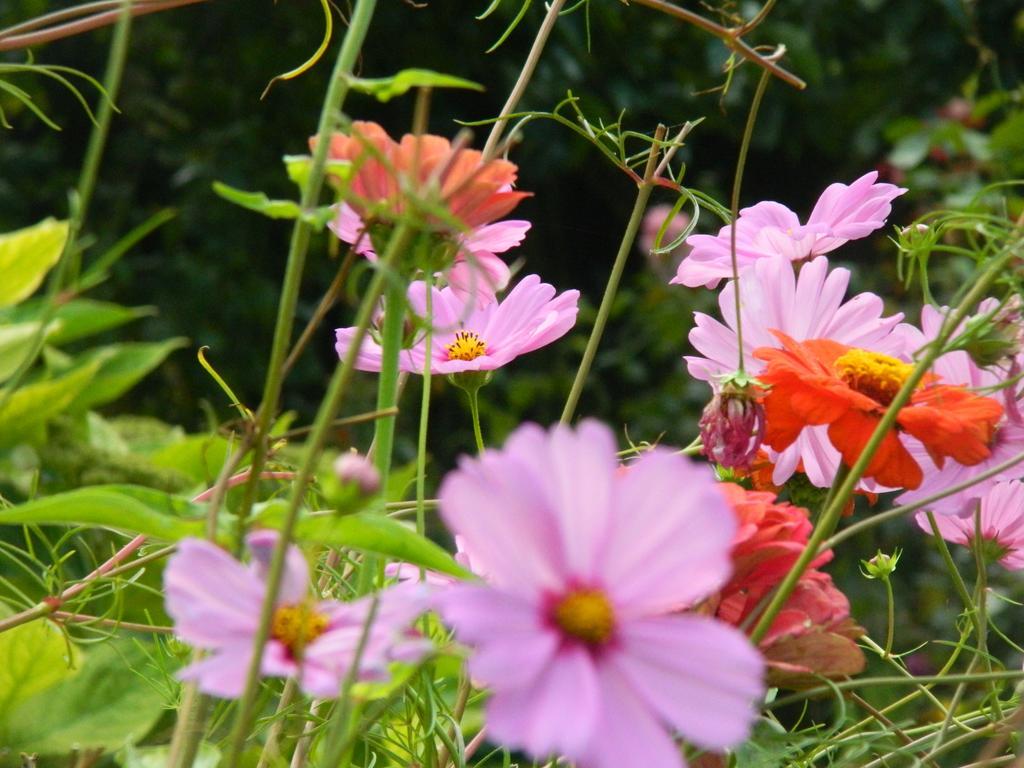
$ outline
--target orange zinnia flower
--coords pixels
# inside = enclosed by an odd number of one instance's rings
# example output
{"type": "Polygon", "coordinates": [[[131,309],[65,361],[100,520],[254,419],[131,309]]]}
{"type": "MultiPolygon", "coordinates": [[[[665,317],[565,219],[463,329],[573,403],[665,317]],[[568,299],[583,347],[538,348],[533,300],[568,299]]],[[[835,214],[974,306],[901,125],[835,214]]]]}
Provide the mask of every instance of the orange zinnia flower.
{"type": "Polygon", "coordinates": [[[377,123],[355,121],[349,135],[338,133],[331,136],[329,154],[332,159],[350,161],[354,169],[349,181],[349,203],[363,219],[384,212],[397,216],[407,208],[403,191],[424,193],[427,183],[436,183],[444,207],[469,230],[496,220],[507,214],[530,193],[513,191],[512,187],[517,177],[517,165],[502,159],[484,161],[481,151],[454,148],[448,140],[440,136],[407,134],[397,143],[377,123]]]}
{"type": "MultiPolygon", "coordinates": [[[[913,366],[886,355],[840,344],[825,338],[799,342],[780,332],[774,332],[783,344],[783,349],[759,348],[753,353],[768,365],[758,378],[771,388],[764,402],[767,423],[765,443],[777,451],[791,445],[805,426],[829,424],[828,437],[849,467],[857,461],[885,411],[912,371],[913,366]]],[[[895,428],[888,432],[865,470],[864,477],[872,477],[885,486],[913,489],[922,483],[922,470],[896,434],[903,431],[919,440],[939,467],[947,456],[964,465],[978,464],[990,455],[989,445],[1003,410],[998,401],[973,394],[962,387],[938,384],[938,377],[928,373],[897,416],[895,428]]]]}

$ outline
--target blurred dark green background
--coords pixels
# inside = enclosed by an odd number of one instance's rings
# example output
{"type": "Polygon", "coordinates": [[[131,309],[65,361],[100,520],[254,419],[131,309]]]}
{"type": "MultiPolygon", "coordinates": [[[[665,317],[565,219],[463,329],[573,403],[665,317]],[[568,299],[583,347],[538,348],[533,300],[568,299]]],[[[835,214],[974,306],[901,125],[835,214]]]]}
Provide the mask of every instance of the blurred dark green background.
{"type": "MultiPolygon", "coordinates": [[[[94,296],[156,306],[160,313],[125,332],[148,340],[183,335],[211,348],[210,358],[245,401],[255,404],[261,389],[290,227],[231,206],[210,191],[214,180],[280,197],[295,194],[280,165],[282,154],[302,152],[315,125],[331,57],[297,80],[277,84],[264,101],[259,96],[269,79],[303,61],[319,43],[323,20],[315,0],[218,0],[141,19],[134,26],[127,74],[88,229],[100,249],[158,210],[173,206],[179,215],[125,258],[94,296]]],[[[897,140],[933,124],[936,112],[955,97],[1009,92],[1020,85],[1024,20],[1017,0],[964,3],[947,0],[783,0],[751,38],[751,43],[787,45],[786,64],[810,84],[803,93],[775,81],[768,90],[747,169],[743,202],[777,198],[805,215],[824,186],[882,165],[897,140]]],[[[660,120],[671,126],[704,116],[684,152],[688,182],[725,200],[756,72],[744,65],[722,98],[724,47],[714,38],[645,8],[603,0],[560,19],[522,107],[549,110],[571,90],[590,119],[612,121],[624,109],[627,128],[650,132],[660,120]]],[[[535,223],[521,252],[527,267],[561,288],[580,287],[590,306],[573,338],[515,363],[485,393],[485,427],[494,441],[523,417],[545,422],[556,419],[633,199],[632,184],[585,142],[553,122],[533,122],[512,157],[521,165],[520,188],[537,193],[515,213],[535,223]]],[[[708,305],[709,293],[664,285],[638,251],[630,266],[621,300],[580,410],[628,428],[634,439],[689,441],[706,388],[686,380],[681,363],[692,307],[708,305]]],[[[502,48],[485,54],[519,7],[507,0],[484,22],[473,18],[486,4],[436,0],[419,7],[397,0],[382,0],[358,69],[364,76],[384,76],[406,67],[427,67],[486,84],[485,94],[452,91],[435,93],[430,128],[453,135],[456,119],[477,120],[496,114],[516,76],[545,8],[536,2],[502,48]]],[[[25,76],[18,81],[64,129],[52,132],[25,110],[4,102],[14,127],[0,137],[0,231],[66,211],[66,190],[73,184],[91,125],[71,96],[53,84],[25,76]]],[[[187,350],[179,353],[119,406],[194,428],[207,425],[200,403],[208,399],[222,419],[230,414],[220,393],[187,350]]],[[[310,419],[334,359],[330,327],[325,327],[287,384],[284,404],[310,419]]],[[[109,29],[47,45],[33,52],[39,62],[69,65],[102,77],[109,29]]],[[[840,258],[874,267],[861,272],[861,286],[883,290],[895,299],[892,251],[881,237],[843,249],[840,258]]],[[[454,451],[471,445],[465,415],[456,393],[440,382],[434,425],[454,451]]],[[[336,268],[323,239],[315,243],[303,289],[300,323],[309,315],[336,268]]],[[[352,116],[379,120],[397,134],[409,126],[411,99],[381,104],[355,94],[346,106],[352,116]]],[[[0,24],[7,25],[62,5],[41,0],[12,0],[0,6],[0,24]]],[[[731,13],[751,17],[758,5],[728,2],[717,8],[685,3],[728,24],[731,13]]],[[[892,221],[905,222],[943,191],[937,184],[931,193],[900,201],[892,221]]],[[[351,310],[336,309],[329,325],[347,324],[351,310]]],[[[999,176],[1006,168],[989,166],[974,176],[999,176]]],[[[373,381],[364,376],[361,397],[368,397],[373,381]]]]}

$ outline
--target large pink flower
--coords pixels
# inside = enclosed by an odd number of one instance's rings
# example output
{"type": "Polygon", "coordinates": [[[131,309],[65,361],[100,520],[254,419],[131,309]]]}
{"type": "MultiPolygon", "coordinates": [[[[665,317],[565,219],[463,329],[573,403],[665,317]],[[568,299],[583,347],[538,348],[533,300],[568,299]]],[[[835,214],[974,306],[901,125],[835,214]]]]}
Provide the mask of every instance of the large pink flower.
{"type": "Polygon", "coordinates": [[[458,469],[447,476],[440,489],[440,511],[449,529],[463,537],[475,560],[487,573],[488,584],[456,584],[440,594],[440,610],[461,641],[475,648],[468,667],[473,678],[492,689],[486,712],[492,738],[540,757],[558,753],[586,768],[679,768],[685,764],[668,731],[672,730],[708,750],[737,745],[748,734],[763,687],[764,660],[740,632],[708,617],[674,613],[694,605],[718,589],[728,577],[736,521],[707,467],[660,449],[648,453],[620,473],[612,431],[594,421],[585,421],[575,430],[561,425],[545,431],[533,424],[518,428],[501,451],[489,450],[479,458],[463,458],[458,469]]]}
{"type": "MultiPolygon", "coordinates": [[[[924,480],[918,488],[904,493],[896,500],[901,504],[913,503],[977,476],[996,466],[1024,453],[1024,426],[1009,407],[998,424],[990,446],[990,457],[977,464],[966,466],[948,458],[941,468],[926,460],[927,452],[923,445],[915,440],[907,440],[908,450],[925,470],[924,480]]],[[[1008,378],[1010,372],[996,368],[983,368],[976,365],[966,351],[957,350],[943,355],[935,361],[932,370],[946,383],[980,389],[995,387],[1008,378]]],[[[935,513],[968,515],[973,512],[977,500],[982,498],[998,481],[1024,476],[1024,461],[992,477],[931,503],[928,508],[935,513]]],[[[924,305],[921,315],[921,330],[910,327],[909,334],[912,349],[918,349],[937,338],[948,309],[924,305]]],[[[999,308],[996,299],[987,299],[979,305],[979,315],[987,315],[999,308]]],[[[1011,390],[1004,390],[1004,396],[1014,397],[1011,390]]]]}
{"type": "MultiPolygon", "coordinates": [[[[997,482],[974,504],[980,504],[980,531],[988,550],[999,563],[1010,570],[1024,570],[1024,483],[1018,480],[997,482]]],[[[941,536],[948,541],[965,546],[971,547],[976,537],[976,521],[973,515],[961,517],[942,515],[935,517],[941,536]]],[[[921,512],[915,517],[918,524],[925,532],[932,533],[930,522],[925,513],[921,512]]]]}
{"type": "MultiPolygon", "coordinates": [[[[430,647],[410,630],[411,621],[426,609],[426,594],[419,585],[401,585],[351,603],[315,600],[310,596],[308,567],[302,553],[292,545],[288,550],[284,575],[271,624],[271,636],[264,649],[260,672],[265,676],[295,677],[308,694],[326,698],[336,697],[353,664],[370,608],[377,601],[376,611],[360,661],[359,679],[377,679],[386,676],[388,663],[395,660],[413,661],[430,647]]],[[[194,646],[210,652],[205,658],[182,670],[181,678],[196,681],[203,692],[230,699],[243,693],[266,589],[265,578],[277,536],[275,531],[257,531],[247,538],[254,561],[247,567],[208,540],[184,539],[165,570],[166,611],[174,620],[176,634],[194,646]]]]}
{"type": "MultiPolygon", "coordinates": [[[[741,210],[736,223],[736,256],[738,269],[742,271],[761,259],[779,255],[790,261],[798,261],[831,252],[850,240],[862,238],[883,226],[891,210],[891,201],[908,190],[885,183],[876,183],[878,173],[872,170],[849,185],[835,183],[826,188],[815,205],[805,225],[801,224],[796,214],[784,205],[773,201],[765,201],[741,210]]],[[[692,249],[679,266],[676,276],[670,282],[691,287],[705,286],[712,289],[723,279],[732,277],[731,228],[728,224],[715,235],[692,235],[685,241],[692,249]]]]}
{"type": "MultiPolygon", "coordinates": [[[[902,313],[883,318],[884,306],[881,298],[871,293],[861,293],[844,302],[851,272],[844,268],[829,269],[828,258],[821,256],[804,265],[796,276],[794,264],[777,256],[758,260],[740,284],[744,364],[747,372],[756,377],[766,365],[753,356],[753,350],[760,347],[780,348],[781,344],[772,331],[779,330],[798,341],[826,338],[854,347],[901,357],[907,350],[907,333],[901,325],[902,313]]],[[[689,332],[689,340],[701,356],[685,356],[690,376],[712,382],[719,376],[736,370],[740,356],[736,331],[735,288],[731,280],[720,293],[719,305],[723,323],[703,313],[695,313],[695,327],[689,332]]],[[[792,446],[771,457],[774,463],[773,482],[781,486],[793,473],[802,460],[805,473],[813,484],[820,487],[830,486],[840,463],[839,454],[827,438],[827,426],[805,428],[792,446]]]]}
{"type": "MultiPolygon", "coordinates": [[[[549,344],[565,335],[575,325],[579,292],[573,289],[556,295],[554,288],[535,275],[526,275],[504,298],[481,307],[473,300],[458,294],[449,288],[433,290],[434,331],[431,352],[431,372],[441,374],[498,369],[517,357],[549,344]]],[[[420,335],[411,347],[400,353],[400,368],[404,371],[423,374],[426,356],[425,339],[420,335]]],[[[357,369],[367,371],[380,371],[382,357],[382,347],[372,338],[366,337],[357,359],[357,369]]],[[[426,292],[424,282],[413,282],[409,288],[408,297],[412,312],[421,317],[426,316],[426,292]]],[[[336,331],[338,355],[344,357],[355,334],[355,328],[343,328],[336,331]]]]}

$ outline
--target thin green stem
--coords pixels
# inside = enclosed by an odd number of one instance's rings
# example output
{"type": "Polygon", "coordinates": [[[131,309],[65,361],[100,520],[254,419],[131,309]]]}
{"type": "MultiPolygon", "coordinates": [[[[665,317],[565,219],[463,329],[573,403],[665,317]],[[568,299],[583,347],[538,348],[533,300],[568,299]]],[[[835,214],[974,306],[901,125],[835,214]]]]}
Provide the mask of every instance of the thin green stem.
{"type": "MultiPolygon", "coordinates": [[[[295,314],[312,227],[300,216],[294,223],[280,297],[272,347],[255,428],[252,466],[253,474],[246,488],[239,514],[243,519],[247,517],[255,500],[259,481],[266,459],[268,435],[277,410],[285,373],[284,365],[292,336],[295,314]]],[[[366,36],[376,5],[376,0],[356,0],[349,23],[329,84],[322,107],[308,175],[302,189],[301,206],[305,211],[315,206],[319,200],[324,181],[329,140],[350,88],[350,77],[366,36]]]]}
{"type": "Polygon", "coordinates": [[[978,624],[976,616],[976,607],[968,589],[953,559],[948,546],[938,526],[934,513],[929,510],[926,514],[935,539],[936,545],[947,571],[962,602],[966,613],[977,630],[978,624]]]}
{"type": "MultiPolygon", "coordinates": [[[[378,384],[377,410],[395,409],[397,401],[399,366],[399,357],[401,353],[405,319],[406,293],[404,282],[391,275],[384,293],[384,310],[382,330],[382,361],[378,384]]],[[[374,460],[381,479],[382,486],[386,487],[391,468],[396,416],[392,414],[379,419],[375,422],[374,445],[374,460]]]]}
{"type": "Polygon", "coordinates": [[[887,659],[891,657],[892,648],[894,640],[895,624],[895,604],[894,591],[890,577],[883,578],[887,599],[887,630],[883,656],[887,659]]]}
{"type": "Polygon", "coordinates": [[[1019,243],[1015,242],[1005,249],[1004,253],[993,260],[967,293],[954,311],[947,317],[935,339],[930,343],[881,418],[858,458],[841,484],[823,513],[811,536],[805,549],[789,571],[750,636],[755,643],[762,639],[805,571],[815,557],[822,542],[833,532],[844,507],[884,439],[894,427],[896,418],[937,358],[941,355],[946,342],[969,313],[985,295],[989,287],[1003,271],[1006,265],[1016,254],[1019,243]]]}
{"type": "Polygon", "coordinates": [[[468,398],[475,443],[477,448],[478,454],[483,454],[485,447],[481,429],[479,409],[479,387],[465,390],[468,398]]]}
{"type": "Polygon", "coordinates": [[[740,147],[731,195],[730,254],[734,295],[734,304],[738,350],[738,370],[741,375],[745,372],[745,357],[742,330],[740,280],[736,250],[736,234],[741,186],[748,153],[758,112],[771,74],[764,70],[759,81],[752,101],[740,147]]]}
{"type": "Polygon", "coordinates": [[[335,370],[314,422],[314,426],[305,444],[296,477],[266,580],[266,595],[262,606],[259,625],[253,641],[253,654],[247,674],[245,690],[239,700],[230,754],[226,765],[230,768],[237,768],[247,739],[257,692],[263,653],[268,637],[276,599],[283,578],[285,558],[308,484],[315,470],[318,459],[331,424],[348,389],[355,367],[355,363],[368,329],[374,309],[400,253],[408,247],[412,233],[408,225],[401,223],[394,231],[361,304],[357,314],[354,336],[344,358],[335,370]]]}
{"type": "Polygon", "coordinates": [[[654,172],[658,163],[659,148],[666,134],[665,125],[659,125],[656,130],[647,163],[644,176],[638,187],[637,197],[608,280],[589,339],[560,420],[564,424],[569,423],[572,419],[607,323],[627,259],[632,248],[652,191],[654,187],[654,172]]]}
{"type": "Polygon", "coordinates": [[[431,392],[433,328],[433,276],[429,270],[424,272],[425,295],[425,326],[424,349],[425,360],[422,377],[422,388],[420,419],[417,452],[416,507],[416,517],[417,533],[424,535],[426,528],[425,484],[426,480],[426,456],[431,392]]]}

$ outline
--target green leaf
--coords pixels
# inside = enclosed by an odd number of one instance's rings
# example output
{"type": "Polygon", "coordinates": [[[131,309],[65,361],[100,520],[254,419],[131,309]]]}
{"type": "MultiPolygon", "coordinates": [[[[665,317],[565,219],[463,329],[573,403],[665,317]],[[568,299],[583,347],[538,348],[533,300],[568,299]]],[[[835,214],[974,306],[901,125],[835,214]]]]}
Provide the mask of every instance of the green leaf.
{"type": "MultiPolygon", "coordinates": [[[[138,748],[128,745],[114,756],[121,768],[165,768],[168,764],[170,750],[169,746],[144,747],[138,748]]],[[[221,752],[216,746],[207,742],[202,742],[199,747],[198,752],[192,764],[193,768],[217,768],[221,758],[221,752]]]]}
{"type": "Polygon", "coordinates": [[[85,387],[89,385],[99,368],[98,362],[75,369],[55,378],[21,386],[12,393],[0,388],[0,447],[14,445],[38,432],[49,420],[66,411],[85,387]]]}
{"type": "Polygon", "coordinates": [[[68,222],[47,218],[38,224],[0,236],[0,274],[3,278],[0,282],[0,307],[15,304],[31,295],[38,287],[46,275],[59,259],[68,235],[68,222]]]}
{"type": "Polygon", "coordinates": [[[73,411],[83,411],[115,400],[131,388],[162,363],[171,352],[188,345],[188,339],[175,338],[161,342],[116,344],[90,350],[77,358],[76,365],[98,365],[98,371],[89,386],[80,392],[68,408],[73,411]]]}
{"type": "Polygon", "coordinates": [[[330,206],[322,206],[305,212],[297,202],[289,200],[275,200],[268,198],[265,193],[240,190],[216,181],[212,185],[216,194],[239,206],[274,219],[295,219],[299,218],[321,231],[335,215],[330,206]]]}
{"type": "Polygon", "coordinates": [[[8,325],[0,325],[0,384],[5,381],[16,372],[33,347],[42,324],[35,321],[8,325]]]}
{"type": "Polygon", "coordinates": [[[483,91],[484,87],[477,83],[457,77],[424,69],[406,69],[390,77],[373,79],[350,78],[349,83],[352,90],[371,95],[380,101],[385,102],[414,88],[424,87],[465,89],[483,91]]]}
{"type": "MultiPolygon", "coordinates": [[[[58,628],[52,623],[45,621],[36,621],[19,626],[0,634],[0,724],[8,722],[7,714],[23,702],[40,692],[65,680],[79,664],[79,655],[73,645],[69,645],[58,628]]],[[[0,728],[0,744],[5,743],[2,737],[4,729],[0,728]]]]}
{"type": "MultiPolygon", "coordinates": [[[[300,541],[374,553],[461,578],[472,576],[457,563],[451,555],[434,542],[418,534],[410,528],[377,512],[361,512],[345,516],[329,515],[307,517],[298,521],[295,528],[295,538],[300,541]]],[[[259,524],[274,528],[279,528],[287,509],[287,502],[275,501],[266,505],[256,519],[259,524]]]]}
{"type": "MultiPolygon", "coordinates": [[[[301,188],[305,185],[312,159],[309,155],[284,155],[283,160],[287,174],[292,181],[301,188]]],[[[331,159],[327,159],[325,170],[329,181],[344,179],[348,177],[351,166],[350,161],[331,159]]]]}
{"type": "Polygon", "coordinates": [[[181,498],[156,490],[137,486],[117,485],[97,485],[57,494],[0,510],[0,524],[45,524],[98,526],[146,536],[166,541],[175,541],[185,537],[203,535],[205,524],[200,507],[181,498]]]}
{"type": "MultiPolygon", "coordinates": [[[[155,307],[139,307],[131,308],[112,303],[96,301],[88,299],[74,299],[58,306],[53,316],[54,326],[47,336],[48,344],[61,345],[116,328],[139,318],[155,314],[155,307]]],[[[33,299],[23,303],[16,308],[0,311],[0,322],[6,320],[10,322],[35,321],[43,317],[48,307],[47,302],[41,299],[33,299]]]]}
{"type": "Polygon", "coordinates": [[[176,470],[187,475],[198,483],[211,485],[218,475],[224,463],[228,460],[231,447],[226,439],[214,434],[206,435],[189,435],[159,449],[148,456],[150,462],[159,467],[176,470]]]}
{"type": "Polygon", "coordinates": [[[926,131],[920,131],[901,138],[892,149],[888,157],[890,163],[900,169],[909,169],[914,167],[924,160],[928,153],[931,143],[930,134],[926,131]]]}
{"type": "Polygon", "coordinates": [[[85,657],[81,670],[57,687],[53,686],[21,704],[12,714],[7,725],[11,742],[17,744],[20,750],[48,755],[64,754],[76,749],[117,748],[142,740],[164,711],[164,696],[147,678],[146,655],[143,650],[129,643],[110,642],[90,651],[85,657]]]}

